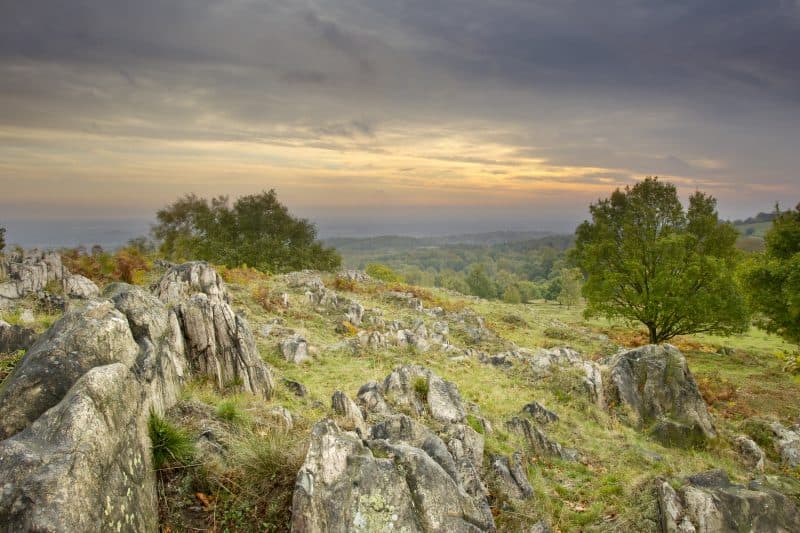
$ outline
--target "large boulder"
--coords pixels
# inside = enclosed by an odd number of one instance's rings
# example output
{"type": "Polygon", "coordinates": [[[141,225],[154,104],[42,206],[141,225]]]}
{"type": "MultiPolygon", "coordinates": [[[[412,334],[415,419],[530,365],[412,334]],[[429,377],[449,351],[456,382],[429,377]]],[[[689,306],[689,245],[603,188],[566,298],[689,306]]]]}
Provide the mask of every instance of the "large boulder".
{"type": "Polygon", "coordinates": [[[64,293],[69,297],[85,299],[92,298],[100,295],[100,291],[96,284],[91,280],[81,275],[73,274],[65,277],[63,281],[63,285],[64,293]]]}
{"type": "Polygon", "coordinates": [[[47,410],[59,403],[67,392],[81,376],[94,367],[120,362],[130,369],[135,364],[139,351],[125,317],[108,301],[90,301],[85,307],[69,311],[41,336],[16,366],[0,391],[0,440],[8,438],[27,427],[47,410]]]}
{"type": "Polygon", "coordinates": [[[49,532],[94,531],[156,531],[158,512],[146,420],[147,414],[135,377],[124,363],[115,363],[90,369],[73,384],[61,401],[26,428],[0,444],[0,532],[32,531],[49,532]]]}
{"type": "Polygon", "coordinates": [[[423,367],[404,366],[396,369],[382,383],[370,382],[359,389],[358,400],[372,425],[368,427],[361,417],[361,410],[343,394],[337,391],[332,399],[335,410],[349,426],[357,429],[360,435],[343,431],[332,420],[323,420],[314,427],[306,462],[297,479],[293,504],[293,531],[494,531],[494,521],[488,503],[488,493],[482,481],[484,438],[465,423],[465,413],[457,388],[423,367]]]}
{"type": "Polygon", "coordinates": [[[661,521],[661,530],[665,533],[736,533],[744,531],[756,533],[787,533],[800,531],[800,513],[794,500],[780,493],[753,482],[747,487],[732,484],[725,473],[717,470],[691,476],[684,481],[677,490],[666,480],[657,481],[656,489],[661,521]]]}
{"type": "Polygon", "coordinates": [[[665,445],[684,447],[702,446],[709,440],[716,438],[716,431],[704,401],[682,353],[671,345],[648,345],[616,355],[611,366],[611,390],[616,402],[634,414],[633,423],[641,428],[650,428],[654,437],[665,445]]]}
{"type": "Polygon", "coordinates": [[[511,499],[522,500],[531,497],[533,493],[533,489],[530,484],[524,466],[521,452],[515,452],[510,458],[502,455],[492,455],[490,464],[495,478],[496,489],[507,498],[511,499]]]}
{"type": "Polygon", "coordinates": [[[493,526],[448,473],[428,453],[414,446],[382,440],[363,442],[354,434],[340,430],[332,420],[325,419],[314,426],[306,459],[298,475],[293,500],[292,531],[366,532],[393,531],[421,532],[425,531],[474,532],[493,530],[493,526]]]}
{"type": "Polygon", "coordinates": [[[778,422],[771,422],[770,427],[775,437],[775,447],[780,457],[783,464],[792,468],[800,467],[800,427],[787,428],[778,422]]]}
{"type": "Polygon", "coordinates": [[[211,266],[204,262],[191,262],[171,268],[154,287],[156,296],[174,309],[186,342],[186,354],[192,372],[212,377],[219,388],[235,387],[243,391],[267,398],[271,397],[274,387],[274,381],[269,367],[260,359],[252,333],[246,321],[234,312],[229,303],[230,297],[222,279],[211,266]]]}
{"type": "Polygon", "coordinates": [[[62,281],[65,271],[59,254],[52,252],[44,252],[37,250],[32,250],[20,253],[14,252],[2,260],[4,276],[0,281],[0,308],[11,305],[13,301],[44,290],[51,281],[62,281]]]}

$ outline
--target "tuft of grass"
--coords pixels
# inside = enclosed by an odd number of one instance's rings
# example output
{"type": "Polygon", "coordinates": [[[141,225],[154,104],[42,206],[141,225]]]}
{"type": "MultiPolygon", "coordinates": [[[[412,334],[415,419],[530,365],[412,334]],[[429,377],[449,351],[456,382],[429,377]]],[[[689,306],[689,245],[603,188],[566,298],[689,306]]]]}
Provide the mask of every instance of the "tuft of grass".
{"type": "Polygon", "coordinates": [[[428,380],[424,378],[420,377],[415,379],[412,386],[415,393],[421,400],[426,401],[428,396],[429,388],[428,380]]]}
{"type": "Polygon", "coordinates": [[[194,449],[191,438],[186,432],[155,413],[151,413],[149,420],[149,433],[152,445],[153,461],[154,468],[158,470],[170,463],[184,464],[190,461],[194,453],[194,449]]]}
{"type": "Polygon", "coordinates": [[[478,433],[482,435],[485,433],[485,429],[483,425],[478,418],[474,415],[468,414],[466,418],[468,425],[474,430],[478,433]]]}
{"type": "Polygon", "coordinates": [[[229,398],[221,401],[217,404],[216,411],[216,415],[221,419],[233,424],[240,425],[245,423],[249,420],[246,414],[240,407],[239,402],[236,398],[229,398]]]}
{"type": "Polygon", "coordinates": [[[12,372],[14,368],[24,355],[26,351],[22,350],[17,351],[9,354],[4,354],[0,353],[0,386],[4,381],[12,372]]]}

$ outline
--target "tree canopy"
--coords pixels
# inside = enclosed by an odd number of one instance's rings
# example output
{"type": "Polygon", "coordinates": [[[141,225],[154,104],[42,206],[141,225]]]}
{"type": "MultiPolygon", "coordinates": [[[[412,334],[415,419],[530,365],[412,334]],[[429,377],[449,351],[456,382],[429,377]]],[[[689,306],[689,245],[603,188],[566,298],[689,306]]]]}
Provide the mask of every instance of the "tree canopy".
{"type": "Polygon", "coordinates": [[[690,197],[688,209],[684,210],[674,185],[649,177],[633,186],[613,192],[611,196],[590,206],[592,221],[585,221],[576,229],[576,246],[571,256],[588,277],[582,292],[588,303],[586,313],[641,322],[647,326],[651,343],[661,343],[675,336],[704,332],[728,334],[745,330],[749,323],[749,313],[734,276],[737,232],[732,225],[719,220],[714,198],[698,191],[690,197]]]}
{"type": "Polygon", "coordinates": [[[795,210],[777,214],[770,229],[765,236],[766,249],[764,253],[745,263],[743,267],[743,278],[749,290],[751,306],[757,314],[757,321],[760,326],[771,332],[777,333],[790,342],[800,344],[800,203],[795,210]]]}
{"type": "Polygon", "coordinates": [[[294,218],[278,200],[274,189],[259,194],[240,197],[230,207],[228,197],[222,196],[208,200],[189,194],[158,211],[153,234],[161,243],[160,251],[168,258],[175,260],[200,259],[231,267],[247,265],[266,272],[285,272],[303,269],[331,270],[339,266],[342,261],[335,250],[325,247],[316,240],[316,227],[307,220],[294,218]]]}

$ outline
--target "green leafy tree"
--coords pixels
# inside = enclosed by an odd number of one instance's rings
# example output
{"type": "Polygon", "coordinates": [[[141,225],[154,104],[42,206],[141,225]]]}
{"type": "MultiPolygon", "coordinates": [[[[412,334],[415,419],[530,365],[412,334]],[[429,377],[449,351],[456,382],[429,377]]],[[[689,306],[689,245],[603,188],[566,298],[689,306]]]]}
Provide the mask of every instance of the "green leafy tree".
{"type": "Polygon", "coordinates": [[[560,290],[557,299],[560,304],[569,307],[578,303],[580,298],[582,277],[580,269],[574,268],[563,268],[560,273],[560,290]]]}
{"type": "Polygon", "coordinates": [[[546,282],[543,288],[542,295],[545,301],[556,301],[561,293],[561,281],[560,277],[556,277],[546,282]]]}
{"type": "Polygon", "coordinates": [[[366,266],[365,272],[374,279],[390,283],[393,283],[402,281],[400,276],[388,266],[377,263],[372,263],[366,266]]]}
{"type": "Polygon", "coordinates": [[[766,250],[743,265],[743,279],[749,291],[751,305],[756,314],[758,325],[771,332],[777,333],[790,342],[800,345],[800,203],[795,210],[778,213],[765,237],[766,250]]]}
{"type": "Polygon", "coordinates": [[[634,186],[616,190],[610,197],[590,206],[592,221],[586,221],[576,229],[576,244],[572,257],[588,277],[582,292],[588,303],[586,315],[601,315],[640,322],[647,326],[651,343],[661,343],[675,336],[703,332],[726,334],[744,331],[749,323],[748,308],[734,277],[737,254],[735,247],[737,232],[730,223],[720,222],[716,210],[716,200],[698,191],[690,197],[688,209],[684,211],[674,186],[654,178],[647,178],[634,186]]]}
{"type": "Polygon", "coordinates": [[[157,222],[152,233],[161,243],[160,252],[172,260],[199,259],[232,267],[247,265],[266,272],[283,272],[306,269],[332,270],[340,265],[341,259],[334,249],[324,247],[316,238],[316,227],[307,220],[295,218],[278,200],[274,189],[259,194],[240,197],[231,207],[227,197],[222,196],[208,200],[192,195],[185,196],[157,213],[157,222]]]}
{"type": "Polygon", "coordinates": [[[490,278],[488,277],[482,264],[479,264],[472,267],[466,279],[466,282],[469,287],[471,294],[479,297],[488,299],[494,297],[494,287],[490,278]]]}
{"type": "Polygon", "coordinates": [[[507,303],[515,304],[519,304],[522,300],[520,292],[516,285],[508,285],[503,294],[503,301],[507,303]]]}

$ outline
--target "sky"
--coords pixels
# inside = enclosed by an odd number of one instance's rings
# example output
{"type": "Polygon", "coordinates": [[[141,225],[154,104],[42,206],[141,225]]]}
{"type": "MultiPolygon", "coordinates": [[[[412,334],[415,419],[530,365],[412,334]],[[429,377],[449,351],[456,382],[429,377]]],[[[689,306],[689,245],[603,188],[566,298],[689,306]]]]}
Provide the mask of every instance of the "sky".
{"type": "Polygon", "coordinates": [[[0,222],[19,237],[27,219],[63,232],[102,220],[147,221],[156,210],[186,193],[238,196],[273,188],[294,213],[316,220],[326,233],[391,232],[442,234],[451,230],[544,229],[569,231],[586,216],[589,203],[650,174],[675,183],[684,197],[698,188],[717,197],[722,216],[737,218],[800,202],[800,0],[605,0],[319,0],[72,0],[0,0],[0,222]]]}

